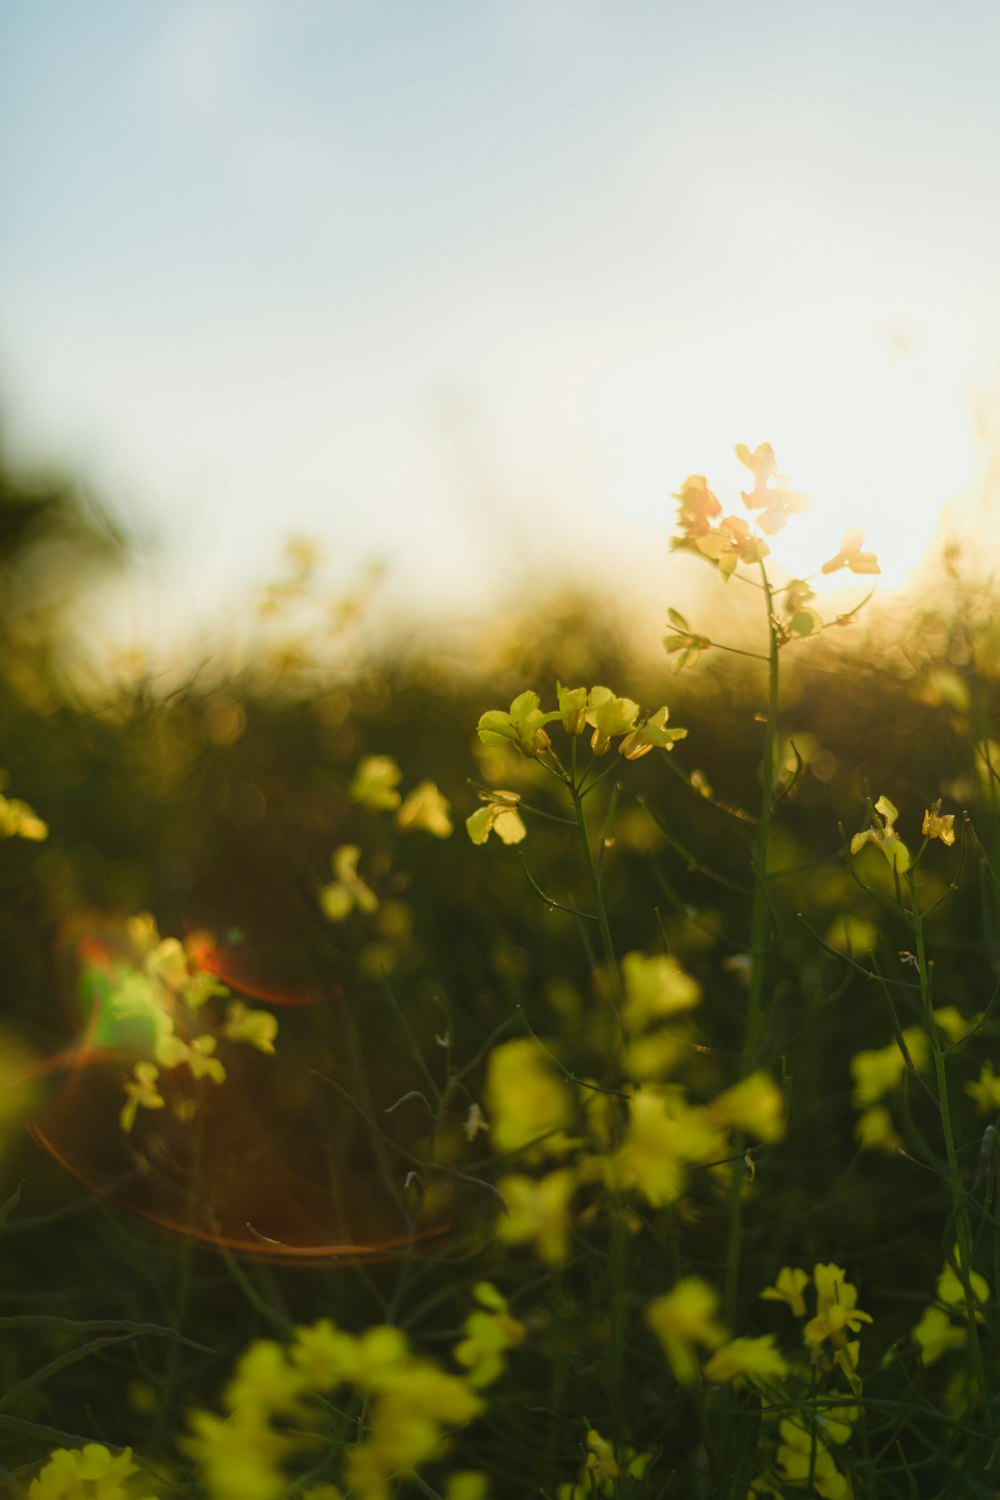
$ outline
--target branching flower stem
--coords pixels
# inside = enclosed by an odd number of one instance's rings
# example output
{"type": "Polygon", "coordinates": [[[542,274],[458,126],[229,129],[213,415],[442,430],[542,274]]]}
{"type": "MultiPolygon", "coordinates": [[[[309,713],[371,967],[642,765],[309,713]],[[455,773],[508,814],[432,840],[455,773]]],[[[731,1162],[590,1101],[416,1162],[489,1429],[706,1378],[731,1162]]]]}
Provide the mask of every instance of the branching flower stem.
{"type": "MultiPolygon", "coordinates": [[[[756,1063],[765,1023],[764,1004],[767,952],[770,941],[771,910],[767,886],[770,836],[772,828],[774,764],[778,725],[780,678],[779,659],[780,639],[775,616],[773,594],[765,567],[761,562],[760,569],[768,626],[768,703],[764,734],[760,812],[757,824],[753,866],[754,884],[751,914],[750,949],[751,957],[747,1017],[742,1056],[741,1076],[746,1077],[756,1063]]],[[[742,1253],[742,1187],[744,1165],[741,1157],[734,1161],[730,1183],[730,1216],[724,1296],[725,1315],[732,1326],[737,1323],[742,1253]]],[[[741,1152],[745,1143],[741,1134],[733,1139],[736,1151],[741,1152]]]]}

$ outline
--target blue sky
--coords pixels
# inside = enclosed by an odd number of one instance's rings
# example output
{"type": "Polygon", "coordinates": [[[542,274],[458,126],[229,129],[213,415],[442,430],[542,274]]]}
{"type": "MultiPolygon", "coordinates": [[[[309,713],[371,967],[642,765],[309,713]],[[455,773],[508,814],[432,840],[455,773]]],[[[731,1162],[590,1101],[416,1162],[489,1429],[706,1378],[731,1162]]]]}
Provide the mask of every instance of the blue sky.
{"type": "Polygon", "coordinates": [[[727,498],[739,483],[731,445],[770,439],[795,482],[815,499],[809,546],[824,548],[853,520],[915,563],[931,527],[914,519],[979,483],[991,445],[1000,365],[998,8],[980,3],[645,3],[639,0],[135,0],[14,0],[0,14],[0,415],[16,455],[59,459],[86,474],[138,532],[155,537],[164,588],[201,609],[262,572],[289,531],[318,534],[348,570],[363,557],[386,556],[405,594],[477,593],[569,555],[648,557],[670,531],[669,493],[689,471],[709,472],[727,498]]]}

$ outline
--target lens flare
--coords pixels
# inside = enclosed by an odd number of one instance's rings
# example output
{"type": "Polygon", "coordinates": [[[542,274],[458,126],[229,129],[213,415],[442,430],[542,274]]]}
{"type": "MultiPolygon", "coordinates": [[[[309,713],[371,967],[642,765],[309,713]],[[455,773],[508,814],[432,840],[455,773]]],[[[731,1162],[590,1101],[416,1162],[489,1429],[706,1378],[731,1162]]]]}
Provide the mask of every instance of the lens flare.
{"type": "Polygon", "coordinates": [[[198,927],[184,941],[160,938],[152,921],[76,918],[64,937],[63,969],[71,976],[79,1027],[76,1043],[35,1070],[50,1092],[29,1128],[36,1141],[64,1168],[96,1193],[172,1232],[263,1261],[311,1265],[397,1258],[443,1234],[453,1219],[455,1173],[421,1170],[420,1142],[405,1111],[388,1110],[407,1091],[413,1060],[365,1029],[334,985],[321,994],[317,974],[307,980],[300,956],[281,962],[281,949],[264,943],[260,983],[255,982],[256,951],[253,936],[232,933],[222,942],[198,927]],[[280,1024],[268,1010],[251,1009],[233,992],[238,971],[241,993],[283,1007],[280,1024]],[[378,1055],[377,1072],[364,1064],[368,1055],[378,1055]]]}

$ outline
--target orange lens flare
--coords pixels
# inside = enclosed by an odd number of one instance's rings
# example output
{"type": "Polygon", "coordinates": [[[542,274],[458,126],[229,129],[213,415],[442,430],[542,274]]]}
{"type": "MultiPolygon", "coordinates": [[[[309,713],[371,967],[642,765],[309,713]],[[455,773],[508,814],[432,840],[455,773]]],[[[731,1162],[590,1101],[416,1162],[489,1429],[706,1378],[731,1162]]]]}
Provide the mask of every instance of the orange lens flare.
{"type": "MultiPolygon", "coordinates": [[[[203,973],[232,982],[233,967],[205,933],[196,932],[181,944],[137,943],[135,928],[105,918],[71,934],[75,989],[90,1008],[76,1043],[33,1070],[49,1081],[49,1096],[29,1127],[34,1138],[61,1166],[96,1193],[164,1228],[256,1260],[308,1266],[399,1258],[443,1234],[454,1219],[453,1192],[438,1180],[424,1196],[412,1182],[422,1144],[406,1111],[385,1113],[412,1085],[412,1062],[401,1045],[395,1057],[381,1028],[366,1047],[363,1030],[340,995],[321,1006],[299,984],[281,984],[283,1013],[274,1053],[227,1036],[225,1015],[239,994],[216,995],[189,1011],[182,998],[187,977],[203,973]],[[364,1068],[365,1053],[378,1057],[378,1072],[364,1068]],[[130,1096],[138,1100],[130,1119],[125,1105],[130,1096]]],[[[252,939],[239,943],[241,965],[250,971],[256,961],[252,939]]],[[[263,968],[277,977],[277,960],[269,954],[263,968]]]]}

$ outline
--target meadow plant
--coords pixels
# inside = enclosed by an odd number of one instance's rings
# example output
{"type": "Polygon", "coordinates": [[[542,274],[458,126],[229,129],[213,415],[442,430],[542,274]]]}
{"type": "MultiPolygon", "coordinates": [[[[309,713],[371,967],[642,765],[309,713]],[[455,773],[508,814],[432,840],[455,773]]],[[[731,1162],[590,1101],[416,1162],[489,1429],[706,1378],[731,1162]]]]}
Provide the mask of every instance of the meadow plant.
{"type": "MultiPolygon", "coordinates": [[[[681,484],[672,546],[760,605],[755,637],[727,642],[669,609],[670,704],[587,679],[520,689],[478,717],[467,842],[453,841],[455,787],[409,769],[385,744],[360,745],[338,774],[335,830],[305,892],[320,977],[279,956],[280,985],[244,964],[239,944],[196,927],[165,938],[150,914],[89,930],[75,948],[87,1012],[76,1043],[40,1070],[56,1088],[35,1136],[94,1190],[171,1228],[180,1241],[162,1322],[12,1315],[2,1320],[51,1348],[7,1385],[0,1412],[32,1454],[4,1472],[12,1494],[35,1500],[331,1500],[693,1497],[697,1500],[831,1500],[1000,1495],[996,1325],[1000,1079],[983,1047],[995,1038],[1000,760],[987,693],[974,714],[964,677],[944,669],[921,683],[962,720],[965,785],[986,819],[982,836],[935,785],[917,805],[895,790],[852,788],[863,826],[848,834],[829,816],[823,853],[797,833],[799,810],[825,753],[818,732],[789,730],[787,656],[856,618],[870,594],[826,614],[813,584],[829,573],[875,578],[880,566],[855,529],[809,578],[784,576],[771,544],[805,507],[767,445],[736,450],[753,481],[729,515],[702,475],[681,484]],[[756,807],[742,807],[737,755],[705,774],[690,680],[728,656],[759,677],[756,807]],[[468,856],[475,960],[484,949],[510,991],[500,1011],[442,981],[426,955],[436,908],[457,899],[447,871],[468,856]],[[54,1424],[61,1380],[100,1359],[132,1392],[133,1417],[83,1436],[54,1424]],[[950,941],[945,916],[971,866],[986,938],[950,941]],[[121,1180],[92,1168],[80,1097],[112,1132],[121,1180]],[[247,1185],[254,1173],[286,1211],[276,1228],[247,1185]],[[990,978],[966,994],[964,954],[975,951],[990,978]],[[195,1238],[217,1253],[216,1272],[194,1257],[195,1238]],[[172,1209],[149,1207],[170,1178],[172,1209]],[[552,958],[531,978],[532,945],[552,958]]],[[[28,805],[0,799],[5,833],[40,842],[47,829],[28,805]]],[[[1000,678],[986,630],[968,661],[1000,678]]],[[[294,593],[315,563],[290,553],[294,593]]],[[[446,943],[460,951],[467,934],[452,915],[446,943]]],[[[16,1193],[0,1235],[17,1233],[16,1193]]]]}

